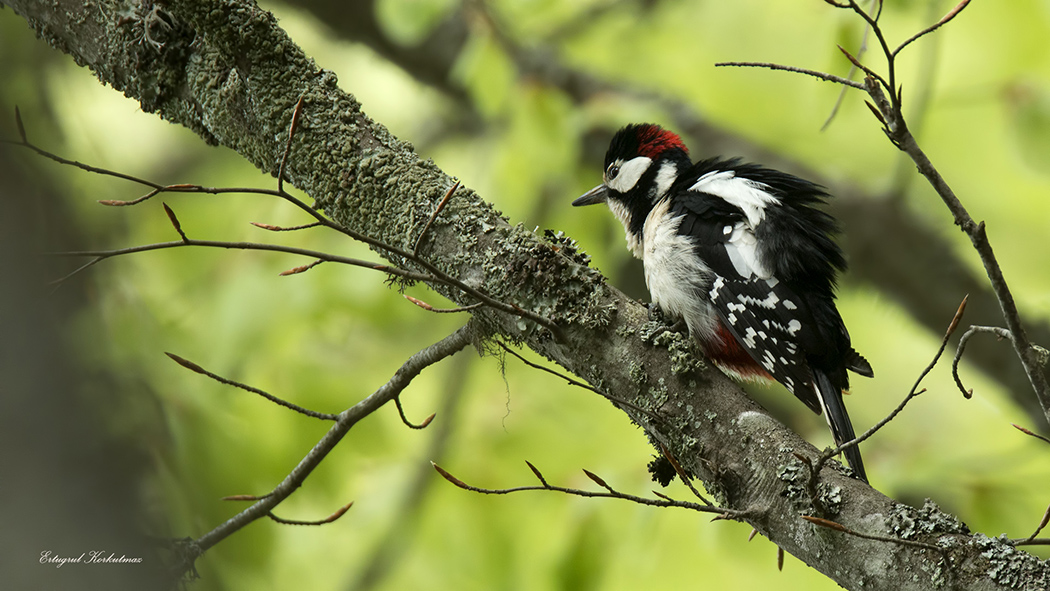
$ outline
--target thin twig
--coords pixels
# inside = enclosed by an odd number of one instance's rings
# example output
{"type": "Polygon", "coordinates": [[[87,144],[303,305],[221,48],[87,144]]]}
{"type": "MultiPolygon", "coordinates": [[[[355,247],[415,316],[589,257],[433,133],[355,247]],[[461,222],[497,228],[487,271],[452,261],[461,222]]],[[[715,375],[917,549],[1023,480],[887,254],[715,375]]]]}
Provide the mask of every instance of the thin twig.
{"type": "Polygon", "coordinates": [[[305,272],[319,265],[326,261],[319,259],[310,263],[292,268],[281,272],[278,276],[288,276],[305,272]]]}
{"type": "Polygon", "coordinates": [[[968,399],[972,397],[973,393],[972,389],[967,390],[962,382],[958,372],[958,366],[961,360],[967,344],[970,338],[976,334],[981,333],[988,333],[996,335],[1000,340],[1005,339],[1011,339],[1012,336],[1010,332],[1004,328],[972,325],[960,338],[952,365],[952,375],[956,384],[964,397],[968,399]]]}
{"type": "Polygon", "coordinates": [[[900,44],[891,54],[895,56],[898,54],[907,46],[918,39],[936,30],[956,17],[970,2],[970,0],[963,0],[951,10],[935,24],[917,33],[900,44]]]}
{"type": "Polygon", "coordinates": [[[1050,444],[1050,439],[1044,436],[1034,432],[1026,428],[1016,424],[1012,424],[1013,427],[1024,433],[1028,435],[1039,439],[1049,444],[1050,444]]]}
{"type": "Polygon", "coordinates": [[[922,542],[893,537],[869,534],[856,531],[836,522],[818,517],[806,515],[801,515],[803,519],[813,524],[864,539],[892,543],[935,551],[946,557],[946,550],[938,546],[922,542]]]}
{"type": "Polygon", "coordinates": [[[944,335],[940,347],[932,360],[920,374],[910,391],[897,407],[888,415],[859,436],[832,449],[825,450],[817,459],[811,471],[811,483],[815,484],[815,478],[827,460],[848,448],[858,445],[872,436],[897,416],[912,399],[925,392],[925,388],[920,390],[919,386],[925,377],[930,373],[941,357],[951,336],[956,330],[965,311],[968,300],[968,295],[963,298],[944,335]]]}
{"type": "Polygon", "coordinates": [[[1026,545],[1041,545],[1050,546],[1050,538],[1034,538],[1036,539],[1018,541],[1011,544],[1017,546],[1026,545]]]}
{"type": "Polygon", "coordinates": [[[73,166],[89,172],[127,180],[156,189],[162,189],[163,186],[141,178],[126,174],[92,166],[73,160],[66,159],[38,147],[27,140],[24,126],[19,110],[16,106],[15,113],[17,126],[21,139],[20,143],[7,140],[0,140],[0,143],[11,144],[27,148],[46,158],[63,165],[73,166]]]}
{"type": "Polygon", "coordinates": [[[341,256],[313,250],[274,244],[247,242],[234,242],[192,239],[187,238],[183,240],[106,250],[73,251],[53,253],[57,256],[74,257],[95,257],[93,260],[59,281],[64,281],[77,272],[105,259],[144,252],[185,247],[198,247],[266,251],[300,255],[325,261],[376,270],[406,279],[442,283],[440,279],[429,274],[406,270],[393,266],[341,256]]]}
{"type": "Polygon", "coordinates": [[[1040,364],[1044,352],[1029,342],[1015,302],[987,236],[984,222],[976,223],[948,184],[920,147],[908,128],[901,111],[902,91],[896,84],[896,58],[901,50],[912,42],[955,18],[969,3],[963,0],[937,23],[910,38],[892,51],[877,21],[878,14],[873,18],[853,0],[842,2],[831,0],[829,4],[851,10],[867,22],[878,39],[887,62],[887,78],[880,77],[843,50],[849,59],[870,74],[864,85],[874,102],[888,138],[896,147],[908,155],[948,208],[957,224],[968,237],[981,259],[993,290],[999,302],[1014,349],[1023,366],[1046,418],[1050,423],[1050,386],[1040,364]]]}
{"type": "Polygon", "coordinates": [[[422,423],[416,424],[409,421],[405,413],[400,400],[400,396],[395,396],[394,401],[400,417],[403,423],[410,428],[418,430],[421,430],[427,427],[433,420],[436,416],[436,413],[433,413],[426,418],[422,423]]]}
{"type": "Polygon", "coordinates": [[[316,419],[333,421],[337,419],[337,415],[328,413],[322,413],[305,408],[272,395],[260,389],[221,376],[205,369],[199,365],[182,357],[170,352],[164,352],[168,357],[185,368],[208,377],[222,384],[232,386],[261,396],[274,403],[299,413],[316,419]]]}
{"type": "MultiPolygon", "coordinates": [[[[220,195],[218,194],[254,194],[279,197],[293,203],[303,203],[286,192],[269,189],[246,187],[215,187],[186,183],[175,184],[160,186],[137,198],[130,200],[107,199],[98,201],[99,204],[112,207],[128,207],[140,204],[162,193],[183,193],[220,195]]],[[[137,182],[149,182],[147,181],[137,180],[137,182]]],[[[303,206],[307,207],[304,202],[303,206]]]]}
{"type": "Polygon", "coordinates": [[[425,310],[436,313],[448,313],[471,312],[484,306],[485,304],[481,302],[465,306],[454,308],[435,308],[429,304],[423,301],[403,293],[403,297],[417,306],[425,310]]]}
{"type": "Polygon", "coordinates": [[[713,506],[713,504],[707,499],[696,489],[691,480],[677,460],[663,444],[659,443],[660,450],[664,456],[672,466],[678,475],[681,481],[687,486],[694,496],[706,505],[713,506]]]}
{"type": "Polygon", "coordinates": [[[605,492],[589,491],[551,485],[546,483],[530,463],[530,467],[543,484],[539,486],[527,486],[499,489],[491,489],[478,487],[468,484],[457,478],[436,464],[431,462],[435,469],[443,478],[461,489],[483,494],[501,495],[527,491],[552,491],[576,496],[592,498],[615,498],[653,507],[674,507],[688,509],[701,512],[723,515],[728,519],[742,519],[751,515],[750,511],[741,511],[683,501],[672,500],[665,497],[660,499],[651,499],[619,492],[614,489],[594,474],[584,470],[585,474],[605,489],[605,492]]]}
{"type": "MultiPolygon", "coordinates": [[[[912,159],[919,171],[936,191],[951,213],[955,222],[967,235],[981,259],[993,290],[999,302],[1015,351],[1023,366],[1046,418],[1050,423],[1050,385],[1039,363],[1040,352],[1029,342],[1015,302],[987,236],[984,222],[976,223],[961,202],[911,134],[901,113],[901,91],[895,85],[895,59],[899,51],[912,41],[953,19],[969,3],[964,0],[937,23],[901,45],[894,51],[890,50],[879,27],[873,25],[873,29],[879,39],[886,57],[889,81],[883,86],[890,96],[887,100],[875,85],[868,84],[868,92],[879,106],[887,123],[887,135],[892,142],[912,159]],[[889,107],[883,106],[888,101],[889,107]]],[[[873,22],[856,4],[855,0],[849,0],[850,7],[868,21],[873,22]]]]}
{"type": "Polygon", "coordinates": [[[432,225],[438,216],[446,206],[453,194],[460,185],[458,178],[449,189],[439,203],[419,234],[416,240],[412,251],[414,256],[418,256],[420,247],[423,240],[432,225]]]}
{"type": "Polygon", "coordinates": [[[164,211],[177,232],[183,240],[183,242],[188,242],[189,240],[182,228],[181,225],[174,212],[166,203],[162,203],[164,211]]]}
{"type": "MultiPolygon", "coordinates": [[[[858,58],[854,56],[847,50],[840,45],[839,44],[838,48],[843,55],[850,61],[853,66],[862,70],[867,76],[877,80],[884,85],[888,85],[890,84],[876,72],[862,63],[858,58]]],[[[868,86],[863,85],[866,91],[867,87],[868,86]]]]}
{"type": "Polygon", "coordinates": [[[571,385],[577,386],[591,391],[616,404],[624,406],[647,416],[662,423],[666,421],[657,414],[645,409],[625,400],[613,396],[599,390],[585,383],[574,379],[561,373],[544,366],[531,362],[513,350],[501,341],[495,340],[496,344],[513,356],[517,358],[528,366],[551,374],[565,380],[571,385]]]}
{"type": "Polygon", "coordinates": [[[221,500],[226,501],[256,501],[261,500],[270,496],[270,492],[269,494],[258,496],[260,495],[249,495],[247,494],[233,495],[222,497],[221,500]]]}
{"type": "Polygon", "coordinates": [[[1042,518],[1034,532],[1027,538],[1009,540],[1011,544],[1016,546],[1019,545],[1029,545],[1034,543],[1040,533],[1050,522],[1050,506],[1048,506],[1042,518]]]}
{"type": "MultiPolygon", "coordinates": [[[[844,100],[847,93],[847,88],[843,87],[840,91],[837,96],[836,100],[827,118],[819,131],[825,131],[830,125],[836,116],[844,100]]],[[[859,61],[862,58],[868,47],[868,38],[872,28],[866,24],[856,56],[859,61]]],[[[859,68],[851,64],[850,69],[845,78],[851,81],[855,73],[859,68]]],[[[872,6],[881,0],[871,0],[872,6]]]]}
{"type": "Polygon", "coordinates": [[[315,526],[323,525],[331,523],[343,516],[351,507],[355,503],[351,502],[336,511],[328,517],[321,520],[311,521],[305,521],[285,519],[277,516],[272,512],[267,512],[267,517],[276,522],[281,524],[288,525],[315,526]]]}
{"type": "Polygon", "coordinates": [[[861,17],[871,28],[882,48],[884,54],[887,58],[888,80],[882,78],[860,63],[841,47],[838,47],[852,62],[881,83],[894,98],[894,107],[899,109],[899,97],[896,91],[894,55],[890,52],[887,40],[878,24],[878,19],[881,14],[882,2],[879,2],[878,12],[873,17],[865,11],[853,0],[848,0],[848,8],[861,17]]]}
{"type": "Polygon", "coordinates": [[[259,228],[270,231],[279,232],[295,231],[317,227],[321,227],[321,223],[315,222],[287,227],[255,222],[250,222],[250,224],[259,228]]]}
{"type": "Polygon", "coordinates": [[[799,73],[815,77],[827,81],[862,90],[865,89],[864,85],[858,82],[830,74],[809,69],[766,62],[722,62],[714,64],[717,67],[755,67],[799,73]]]}
{"type": "Polygon", "coordinates": [[[457,352],[470,344],[474,330],[470,322],[440,341],[425,348],[408,359],[386,383],[366,398],[339,414],[336,422],[299,463],[268,495],[191,543],[194,553],[189,562],[224,539],[257,519],[268,516],[274,508],[292,494],[356,424],[401,393],[422,370],[457,352]]]}
{"type": "MultiPolygon", "coordinates": [[[[16,108],[16,117],[22,141],[18,142],[1,141],[27,148],[45,157],[61,164],[73,166],[92,173],[119,178],[149,187],[151,191],[138,199],[130,201],[104,200],[100,203],[115,206],[126,206],[141,203],[158,194],[166,192],[204,193],[208,194],[241,193],[274,196],[289,202],[315,219],[318,224],[396,257],[411,261],[422,267],[428,274],[415,274],[415,279],[440,283],[453,287],[493,309],[531,321],[549,330],[556,340],[563,341],[564,337],[556,323],[546,317],[511,303],[503,302],[443,271],[433,264],[403,249],[339,225],[286,191],[254,188],[216,188],[190,184],[162,185],[148,180],[66,159],[42,149],[27,141],[19,112],[16,108]]],[[[53,283],[60,283],[98,262],[94,260],[53,283]]]]}
{"type": "Polygon", "coordinates": [[[280,162],[277,175],[278,183],[278,191],[284,193],[283,185],[287,161],[291,151],[293,140],[299,124],[303,105],[305,97],[305,91],[299,98],[294,108],[291,121],[289,128],[288,138],[280,162]]]}

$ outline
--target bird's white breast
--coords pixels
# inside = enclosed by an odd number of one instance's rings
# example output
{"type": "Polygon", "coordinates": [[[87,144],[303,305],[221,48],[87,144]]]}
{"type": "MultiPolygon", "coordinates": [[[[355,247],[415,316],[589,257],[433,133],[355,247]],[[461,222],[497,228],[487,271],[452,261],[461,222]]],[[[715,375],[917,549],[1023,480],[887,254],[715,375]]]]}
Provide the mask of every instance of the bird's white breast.
{"type": "Polygon", "coordinates": [[[692,336],[707,341],[714,338],[717,320],[714,312],[704,297],[712,277],[712,271],[695,255],[693,245],[688,237],[677,233],[682,217],[669,214],[669,202],[663,199],[650,212],[644,225],[642,248],[646,282],[653,302],[669,317],[685,321],[692,336]]]}

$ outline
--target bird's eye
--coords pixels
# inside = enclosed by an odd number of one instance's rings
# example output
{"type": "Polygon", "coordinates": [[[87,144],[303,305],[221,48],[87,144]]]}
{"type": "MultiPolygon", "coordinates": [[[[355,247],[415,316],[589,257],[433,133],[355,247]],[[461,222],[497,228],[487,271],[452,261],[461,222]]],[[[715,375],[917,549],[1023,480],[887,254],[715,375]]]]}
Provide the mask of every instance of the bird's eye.
{"type": "Polygon", "coordinates": [[[608,168],[606,175],[606,180],[610,181],[616,178],[616,177],[620,171],[620,164],[613,164],[608,168]]]}

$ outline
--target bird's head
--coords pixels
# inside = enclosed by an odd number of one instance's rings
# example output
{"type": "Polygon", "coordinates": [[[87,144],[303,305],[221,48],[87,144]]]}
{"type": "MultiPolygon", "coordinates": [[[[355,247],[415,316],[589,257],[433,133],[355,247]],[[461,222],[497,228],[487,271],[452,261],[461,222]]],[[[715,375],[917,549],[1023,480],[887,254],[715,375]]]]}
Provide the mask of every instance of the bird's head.
{"type": "Polygon", "coordinates": [[[606,153],[603,182],[573,202],[574,207],[606,202],[616,212],[618,207],[627,207],[632,210],[643,207],[646,211],[666,193],[676,178],[681,168],[689,164],[688,150],[679,136],[654,124],[629,124],[615,134],[606,153]]]}

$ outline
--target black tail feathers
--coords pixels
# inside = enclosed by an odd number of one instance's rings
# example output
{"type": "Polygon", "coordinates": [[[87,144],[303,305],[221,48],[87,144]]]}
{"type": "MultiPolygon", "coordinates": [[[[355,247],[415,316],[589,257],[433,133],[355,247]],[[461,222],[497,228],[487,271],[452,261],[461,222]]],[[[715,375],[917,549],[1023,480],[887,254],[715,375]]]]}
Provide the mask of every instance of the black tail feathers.
{"type": "Polygon", "coordinates": [[[855,350],[851,348],[847,354],[846,363],[847,369],[866,377],[874,377],[874,372],[869,362],[855,350]]]}
{"type": "MultiPolygon", "coordinates": [[[[856,436],[842,398],[842,392],[832,384],[830,379],[823,371],[814,369],[815,382],[821,402],[826,414],[826,419],[831,429],[836,445],[840,445],[854,439],[856,436]]],[[[844,450],[846,458],[855,475],[864,482],[868,482],[861,455],[858,446],[854,445],[844,450]]]]}

